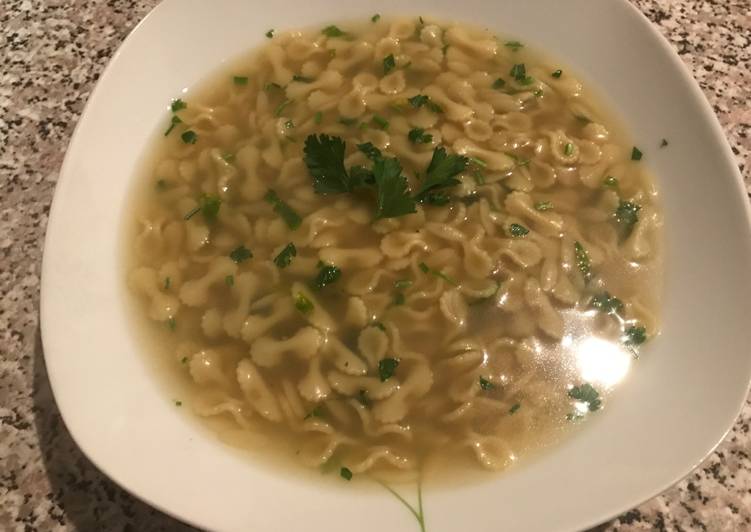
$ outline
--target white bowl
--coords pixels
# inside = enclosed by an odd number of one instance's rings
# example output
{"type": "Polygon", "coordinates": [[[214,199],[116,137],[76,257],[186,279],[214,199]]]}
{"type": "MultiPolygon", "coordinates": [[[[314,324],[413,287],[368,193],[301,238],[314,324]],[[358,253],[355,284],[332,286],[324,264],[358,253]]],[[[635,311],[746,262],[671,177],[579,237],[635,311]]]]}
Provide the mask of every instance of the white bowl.
{"type": "MultiPolygon", "coordinates": [[[[659,493],[693,469],[724,437],[747,394],[751,365],[748,349],[751,344],[751,287],[745,280],[751,268],[751,230],[741,179],[719,126],[701,92],[670,47],[626,0],[552,0],[493,2],[482,0],[415,0],[409,11],[485,25],[551,52],[597,86],[625,121],[658,179],[664,201],[667,255],[663,334],[645,348],[627,383],[615,393],[607,408],[576,435],[529,464],[508,471],[487,482],[426,491],[424,501],[429,531],[570,530],[592,526],[659,493]],[[668,148],[656,149],[662,137],[670,140],[668,148]]],[[[69,147],[56,192],[47,233],[42,282],[42,328],[46,362],[54,393],[68,429],[85,454],[118,484],[159,509],[201,527],[223,530],[295,530],[348,531],[419,530],[413,517],[385,491],[363,491],[350,484],[320,485],[253,464],[228,450],[176,410],[164,388],[138,351],[125,306],[119,235],[127,193],[150,135],[165,121],[167,102],[226,61],[263,42],[267,29],[307,26],[343,19],[402,12],[399,1],[291,1],[252,5],[245,0],[166,0],[139,25],[115,55],[90,98],[69,147]]]]}

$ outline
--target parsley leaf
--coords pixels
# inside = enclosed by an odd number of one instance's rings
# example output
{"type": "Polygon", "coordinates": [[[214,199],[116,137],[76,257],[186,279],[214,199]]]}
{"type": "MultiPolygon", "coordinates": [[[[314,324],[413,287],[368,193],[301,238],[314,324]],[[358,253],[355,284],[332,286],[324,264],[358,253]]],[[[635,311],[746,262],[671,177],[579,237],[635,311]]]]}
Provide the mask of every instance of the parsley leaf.
{"type": "Polygon", "coordinates": [[[234,285],[234,276],[232,275],[228,275],[226,276],[225,277],[225,284],[230,287],[234,285]]]}
{"type": "Polygon", "coordinates": [[[248,84],[248,77],[246,76],[233,76],[233,82],[234,84],[239,86],[243,86],[248,84]]]}
{"type": "Polygon", "coordinates": [[[562,73],[562,70],[558,69],[551,74],[552,76],[553,77],[557,79],[561,77],[562,73]]]}
{"type": "Polygon", "coordinates": [[[376,114],[372,118],[371,122],[373,126],[377,127],[377,128],[385,131],[388,130],[390,124],[385,118],[381,116],[376,114]]]}
{"type": "Polygon", "coordinates": [[[313,310],[314,306],[312,302],[302,293],[298,292],[294,297],[294,305],[297,310],[303,314],[309,314],[313,310]]]}
{"type": "Polygon", "coordinates": [[[591,303],[593,307],[607,314],[613,314],[618,312],[623,309],[623,304],[620,299],[610,294],[610,293],[606,291],[602,293],[595,295],[592,299],[591,303]]]}
{"type": "Polygon", "coordinates": [[[409,105],[416,109],[424,106],[431,111],[435,113],[441,113],[443,112],[442,108],[433,102],[431,100],[429,96],[421,94],[419,94],[413,97],[407,99],[409,105]]]}
{"type": "Polygon", "coordinates": [[[481,376],[479,378],[479,383],[482,390],[487,391],[492,390],[496,388],[496,385],[489,380],[486,379],[481,376]]]}
{"type": "Polygon", "coordinates": [[[373,168],[377,194],[377,206],[376,219],[391,218],[416,212],[415,201],[410,197],[406,178],[401,175],[402,167],[396,158],[381,158],[375,161],[373,168]]]}
{"type": "Polygon", "coordinates": [[[542,211],[540,212],[547,211],[553,209],[553,205],[552,202],[548,201],[542,201],[534,204],[534,208],[538,211],[542,211]]]}
{"type": "Polygon", "coordinates": [[[191,130],[187,130],[181,134],[181,140],[186,144],[195,144],[198,139],[198,134],[191,130]]]}
{"type": "Polygon", "coordinates": [[[578,268],[581,273],[586,284],[591,280],[592,276],[590,259],[586,249],[582,246],[580,242],[576,241],[574,244],[574,248],[576,263],[578,268]]]}
{"type": "Polygon", "coordinates": [[[647,340],[646,329],[644,326],[633,325],[625,328],[625,338],[624,342],[628,345],[633,346],[637,346],[643,344],[647,340]]]}
{"type": "Polygon", "coordinates": [[[520,408],[521,407],[520,403],[514,403],[509,410],[509,414],[512,415],[516,413],[520,408]]]}
{"type": "Polygon", "coordinates": [[[313,78],[308,77],[300,75],[293,75],[292,80],[297,82],[304,83],[311,83],[314,81],[313,78]]]}
{"type": "Polygon", "coordinates": [[[526,68],[525,64],[521,63],[519,64],[514,64],[509,73],[519,84],[524,85],[528,85],[532,83],[533,79],[526,74],[526,68]]]}
{"type": "Polygon", "coordinates": [[[426,134],[424,128],[414,128],[409,131],[408,136],[409,140],[413,143],[418,144],[427,144],[432,142],[433,136],[430,134],[426,134]]]}
{"type": "Polygon", "coordinates": [[[176,99],[171,102],[171,106],[170,107],[172,112],[177,112],[183,109],[187,108],[187,103],[185,102],[181,99],[176,99]]]}
{"type": "Polygon", "coordinates": [[[454,154],[448,156],[444,147],[435,147],[432,158],[427,170],[426,176],[422,184],[415,197],[416,201],[420,201],[428,192],[432,192],[438,189],[459,184],[460,182],[455,176],[464,171],[469,161],[466,157],[454,154]]]}
{"type": "Polygon", "coordinates": [[[349,171],[351,187],[354,189],[360,187],[375,185],[375,178],[372,171],[362,166],[357,165],[350,167],[349,171]]]}
{"type": "Polygon", "coordinates": [[[399,360],[392,358],[384,358],[379,361],[378,365],[379,377],[382,383],[390,378],[394,375],[395,371],[399,364],[399,360]]]}
{"type": "Polygon", "coordinates": [[[370,142],[365,143],[357,145],[358,150],[365,154],[368,159],[375,161],[382,157],[381,151],[370,142]]]}
{"type": "Polygon", "coordinates": [[[446,205],[450,202],[450,198],[447,193],[439,192],[429,192],[418,201],[423,204],[438,206],[442,206],[446,205]]]}
{"type": "Polygon", "coordinates": [[[393,55],[394,54],[390,54],[383,59],[383,67],[384,75],[389,74],[396,66],[395,59],[393,55]]]}
{"type": "Polygon", "coordinates": [[[279,269],[283,269],[287,267],[291,262],[293,257],[297,256],[297,251],[294,243],[290,243],[285,246],[273,260],[275,264],[279,269]]]}
{"type": "Polygon", "coordinates": [[[317,290],[319,290],[336,281],[341,277],[341,270],[337,267],[333,265],[323,265],[320,269],[316,277],[312,282],[312,287],[317,290]]]}
{"type": "Polygon", "coordinates": [[[269,29],[265,34],[266,37],[270,39],[273,38],[275,29],[269,29]]]}
{"type": "Polygon", "coordinates": [[[615,220],[620,230],[622,237],[625,238],[632,232],[634,226],[638,221],[638,213],[641,208],[641,206],[635,203],[621,200],[614,214],[615,220]]]}
{"type": "Polygon", "coordinates": [[[301,226],[302,219],[287,203],[280,199],[276,192],[270,188],[264,197],[265,201],[273,206],[273,210],[282,218],[291,230],[295,230],[301,226]]]}
{"type": "Polygon", "coordinates": [[[376,14],[371,17],[371,21],[374,23],[378,22],[379,19],[380,21],[381,16],[380,14],[376,14]]]}
{"type": "Polygon", "coordinates": [[[340,472],[340,476],[344,479],[348,481],[352,479],[353,474],[349,468],[345,467],[341,467],[340,472]]]}
{"type": "Polygon", "coordinates": [[[638,148],[634,146],[632,150],[631,159],[631,160],[638,161],[642,159],[643,155],[643,154],[638,148]]]}
{"type": "Polygon", "coordinates": [[[512,237],[517,238],[524,237],[529,233],[529,229],[521,225],[516,223],[512,223],[509,227],[509,232],[512,237]]]}
{"type": "Polygon", "coordinates": [[[509,41],[505,43],[505,46],[509,48],[513,51],[515,52],[524,47],[524,45],[518,41],[509,41]]]}
{"type": "Polygon", "coordinates": [[[417,265],[423,273],[428,273],[437,277],[441,278],[449,284],[454,286],[458,286],[458,282],[452,278],[440,271],[429,267],[425,262],[421,262],[417,265]]]}
{"type": "Polygon", "coordinates": [[[243,245],[240,245],[231,252],[229,256],[235,263],[240,263],[248,259],[252,258],[252,252],[243,245]]]}
{"type": "Polygon", "coordinates": [[[306,138],[304,150],[304,161],[313,179],[315,192],[319,194],[328,194],[349,192],[351,189],[349,177],[344,166],[344,154],[346,145],[340,137],[332,137],[325,134],[319,135],[310,135],[306,138]]]}
{"type": "Polygon", "coordinates": [[[607,176],[603,181],[603,186],[610,188],[617,188],[618,186],[618,179],[612,176],[607,176]]]}
{"type": "Polygon", "coordinates": [[[498,78],[493,82],[492,87],[494,89],[501,89],[507,83],[502,78],[498,78]]]}
{"type": "Polygon", "coordinates": [[[589,411],[597,411],[601,406],[601,399],[599,398],[599,394],[595,388],[588,383],[585,383],[579,386],[575,386],[568,391],[569,397],[587,404],[589,411]]]}
{"type": "Polygon", "coordinates": [[[663,138],[660,143],[660,148],[663,148],[668,146],[669,144],[668,140],[663,138]]]}
{"type": "Polygon", "coordinates": [[[331,25],[326,27],[322,30],[322,34],[326,35],[328,37],[342,37],[348,35],[335,25],[331,25]]]}

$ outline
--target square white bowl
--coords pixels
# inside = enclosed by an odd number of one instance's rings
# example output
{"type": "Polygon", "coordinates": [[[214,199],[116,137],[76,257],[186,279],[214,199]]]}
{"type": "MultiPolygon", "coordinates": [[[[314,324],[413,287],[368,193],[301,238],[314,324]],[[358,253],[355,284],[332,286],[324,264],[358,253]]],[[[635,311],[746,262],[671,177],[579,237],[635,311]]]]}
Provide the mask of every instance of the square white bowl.
{"type": "MultiPolygon", "coordinates": [[[[627,382],[611,399],[607,409],[573,437],[528,464],[510,470],[485,483],[430,490],[424,496],[429,531],[572,530],[592,526],[660,492],[693,469],[724,438],[746,396],[751,372],[751,288],[744,277],[751,271],[750,218],[741,179],[720,128],[708,104],[675,53],[642,16],[624,0],[548,0],[491,2],[483,0],[417,0],[409,4],[410,15],[424,14],[482,25],[553,53],[606,96],[606,102],[622,117],[657,177],[665,212],[666,270],[663,333],[646,347],[627,382]],[[669,148],[657,150],[661,138],[670,139],[669,148]]],[[[292,530],[351,531],[418,530],[414,518],[387,493],[317,485],[255,465],[228,451],[175,410],[158,379],[139,353],[125,305],[119,236],[127,196],[149,138],[163,124],[167,102],[229,60],[263,42],[267,29],[302,27],[381,14],[402,14],[401,1],[290,1],[260,5],[241,0],[165,0],[136,28],[113,58],[91,96],[68,149],[55,196],[46,238],[42,284],[42,330],[46,362],[54,394],[68,429],[85,454],[118,484],[153,506],[200,527],[219,530],[292,530]]]]}

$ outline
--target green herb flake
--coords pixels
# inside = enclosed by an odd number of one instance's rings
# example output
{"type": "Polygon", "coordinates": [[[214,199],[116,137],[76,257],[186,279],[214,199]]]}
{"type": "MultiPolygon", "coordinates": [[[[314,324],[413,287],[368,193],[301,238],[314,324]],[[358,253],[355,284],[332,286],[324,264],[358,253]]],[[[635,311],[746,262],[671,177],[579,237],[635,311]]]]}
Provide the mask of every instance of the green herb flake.
{"type": "Polygon", "coordinates": [[[158,179],[156,182],[155,186],[158,191],[162,191],[167,189],[169,187],[169,183],[164,179],[158,179]]]}
{"type": "Polygon", "coordinates": [[[407,180],[402,174],[402,167],[396,158],[378,158],[373,165],[373,173],[375,182],[377,206],[376,219],[391,218],[416,212],[415,201],[410,197],[407,180]]]}
{"type": "Polygon", "coordinates": [[[417,109],[424,106],[429,110],[433,112],[438,114],[443,112],[442,108],[433,102],[431,100],[427,95],[419,94],[408,99],[407,100],[411,107],[417,109]]]}
{"type": "Polygon", "coordinates": [[[379,377],[382,383],[390,378],[394,375],[395,371],[399,364],[399,360],[392,358],[384,358],[379,361],[378,365],[379,377]]]}
{"type": "Polygon", "coordinates": [[[374,23],[378,22],[380,20],[381,16],[380,14],[376,14],[371,17],[371,22],[374,23]]]}
{"type": "Polygon", "coordinates": [[[420,203],[425,204],[436,206],[442,206],[446,205],[450,203],[451,199],[448,194],[441,192],[429,192],[420,198],[420,203]]]}
{"type": "Polygon", "coordinates": [[[357,394],[356,399],[360,404],[367,408],[369,408],[372,404],[367,394],[367,390],[363,389],[360,389],[357,394]]]}
{"type": "Polygon", "coordinates": [[[552,202],[548,201],[541,201],[534,204],[534,208],[538,211],[542,212],[547,211],[553,209],[553,205],[552,202]]]}
{"type": "Polygon", "coordinates": [[[240,245],[231,252],[228,256],[236,263],[240,263],[253,257],[253,255],[251,251],[243,245],[240,245]]]}
{"type": "Polygon", "coordinates": [[[440,271],[429,267],[426,263],[420,262],[418,265],[419,269],[424,273],[433,275],[442,279],[449,284],[453,286],[458,286],[458,282],[452,278],[440,271]]]}
{"type": "Polygon", "coordinates": [[[377,114],[372,117],[371,122],[373,126],[385,131],[388,130],[390,124],[385,118],[377,114]]]}
{"type": "Polygon", "coordinates": [[[480,170],[476,169],[472,171],[472,176],[478,186],[483,186],[486,182],[485,177],[480,170]]]}
{"type": "Polygon", "coordinates": [[[171,285],[171,278],[168,276],[164,279],[163,288],[165,291],[170,289],[171,285]]]}
{"type": "Polygon", "coordinates": [[[269,29],[265,34],[266,37],[270,39],[273,38],[275,29],[269,29]]]}
{"type": "Polygon", "coordinates": [[[496,388],[495,384],[489,380],[484,378],[485,377],[480,376],[479,379],[479,384],[482,390],[487,391],[488,391],[492,390],[496,388]]]}
{"type": "Polygon", "coordinates": [[[380,330],[385,332],[387,330],[386,329],[383,323],[379,321],[374,321],[370,323],[370,326],[373,327],[380,329],[380,330]]]}
{"type": "Polygon", "coordinates": [[[529,233],[529,229],[521,225],[516,223],[512,223],[509,227],[509,233],[512,237],[517,238],[524,237],[529,233]]]}
{"type": "Polygon", "coordinates": [[[624,344],[631,346],[637,346],[643,344],[647,340],[646,327],[637,325],[633,325],[627,327],[624,332],[624,344]]]}
{"type": "Polygon", "coordinates": [[[516,413],[520,408],[521,407],[520,403],[514,403],[509,410],[509,414],[512,415],[516,413]]]}
{"type": "Polygon", "coordinates": [[[225,153],[221,155],[221,157],[226,163],[230,164],[234,162],[235,160],[235,155],[231,153],[225,153]]]}
{"type": "Polygon", "coordinates": [[[663,138],[660,143],[660,148],[663,148],[668,146],[669,144],[668,140],[664,138],[663,138]]]}
{"type": "Polygon", "coordinates": [[[482,168],[486,168],[487,167],[487,163],[481,159],[474,157],[469,157],[468,160],[470,162],[474,165],[482,168]]]}
{"type": "Polygon", "coordinates": [[[359,144],[357,146],[358,150],[364,154],[369,159],[373,161],[380,159],[382,155],[380,150],[370,142],[359,144]]]}
{"type": "Polygon", "coordinates": [[[506,83],[502,78],[497,78],[492,84],[492,88],[495,89],[500,89],[504,87],[506,83]]]}
{"type": "Polygon", "coordinates": [[[585,283],[589,283],[592,278],[591,265],[588,253],[579,241],[575,241],[574,246],[575,258],[577,266],[583,278],[585,283]]]}
{"type": "Polygon", "coordinates": [[[291,242],[287,244],[273,260],[275,264],[279,269],[283,269],[290,265],[293,258],[297,255],[297,251],[294,243],[291,242]]]}
{"type": "Polygon", "coordinates": [[[324,265],[319,270],[317,275],[311,284],[312,288],[319,290],[337,281],[341,276],[341,269],[333,265],[324,265]]]}
{"type": "Polygon", "coordinates": [[[505,47],[509,48],[513,51],[515,52],[524,47],[524,45],[518,41],[509,41],[505,43],[505,47]]]}
{"type": "Polygon", "coordinates": [[[525,64],[521,63],[519,64],[514,64],[509,73],[518,83],[524,85],[530,85],[533,81],[532,77],[527,76],[525,64]]]}
{"type": "Polygon", "coordinates": [[[396,306],[400,306],[405,304],[406,300],[405,295],[401,292],[395,292],[393,298],[393,305],[396,306]]]}
{"type": "Polygon", "coordinates": [[[357,124],[357,118],[340,117],[338,121],[342,124],[346,126],[353,126],[357,124]]]}
{"type": "Polygon", "coordinates": [[[176,320],[174,317],[170,317],[166,322],[167,326],[170,330],[171,331],[175,331],[176,329],[177,323],[176,325],[176,320]]]}
{"type": "Polygon", "coordinates": [[[566,143],[564,147],[564,155],[569,156],[573,154],[574,149],[574,145],[571,143],[566,143]]]}
{"type": "Polygon", "coordinates": [[[285,122],[284,127],[287,129],[291,129],[295,127],[293,120],[289,120],[285,122]]]}
{"type": "Polygon", "coordinates": [[[265,201],[273,206],[273,209],[284,221],[290,230],[295,230],[301,226],[302,219],[296,211],[290,207],[287,203],[280,199],[276,192],[272,189],[269,190],[264,197],[265,201]]]}
{"type": "Polygon", "coordinates": [[[420,188],[414,198],[419,201],[429,192],[433,192],[438,189],[456,185],[461,182],[455,177],[465,170],[468,164],[469,159],[463,156],[454,154],[448,155],[444,147],[436,147],[427,170],[425,179],[422,182],[420,188]]]}
{"type": "Polygon", "coordinates": [[[175,406],[180,407],[182,406],[182,401],[178,400],[174,400],[174,402],[175,406]]]}
{"type": "Polygon", "coordinates": [[[236,85],[240,86],[244,86],[248,84],[249,77],[245,76],[233,76],[233,83],[236,85]]]}
{"type": "Polygon", "coordinates": [[[313,120],[315,124],[321,124],[323,117],[323,115],[321,111],[319,111],[314,114],[313,120]]]}
{"type": "Polygon", "coordinates": [[[604,187],[616,189],[616,187],[617,189],[619,184],[617,178],[616,178],[612,176],[607,176],[603,181],[603,185],[604,187]]]}
{"type": "Polygon", "coordinates": [[[409,131],[408,135],[408,139],[415,144],[428,144],[432,142],[433,138],[432,134],[426,134],[424,128],[414,128],[409,131]]]}
{"type": "Polygon", "coordinates": [[[191,130],[187,130],[181,134],[181,140],[186,144],[191,144],[191,145],[196,143],[198,139],[198,134],[191,130]]]}
{"type": "Polygon", "coordinates": [[[623,307],[622,301],[616,297],[611,295],[608,291],[593,296],[591,303],[592,307],[606,314],[615,314],[621,311],[623,307]]]}
{"type": "Polygon", "coordinates": [[[209,223],[216,222],[222,201],[218,196],[203,194],[199,200],[199,207],[198,207],[204,218],[209,223]]]}
{"type": "Polygon", "coordinates": [[[186,108],[187,108],[187,103],[185,102],[181,99],[173,99],[170,106],[172,113],[177,112],[186,108]]]}
{"type": "Polygon", "coordinates": [[[631,160],[635,161],[639,161],[643,158],[643,154],[638,148],[634,146],[632,150],[631,156],[631,160]]]}
{"type": "Polygon", "coordinates": [[[187,221],[188,220],[190,220],[193,216],[201,211],[201,207],[200,206],[196,206],[187,213],[184,215],[183,219],[187,221]]]}
{"type": "Polygon", "coordinates": [[[550,75],[554,78],[559,79],[562,75],[563,71],[559,69],[557,70],[556,70],[550,75]]]}
{"type": "Polygon", "coordinates": [[[397,290],[402,290],[407,289],[411,287],[413,283],[411,280],[407,279],[403,279],[395,281],[394,286],[397,290]]]}
{"type": "Polygon", "coordinates": [[[393,54],[390,54],[384,58],[382,64],[383,62],[383,69],[384,75],[389,74],[396,66],[395,58],[393,54]]]}
{"type": "Polygon", "coordinates": [[[340,476],[344,479],[348,481],[351,481],[353,474],[349,468],[345,467],[341,467],[340,470],[340,476]]]}
{"type": "Polygon", "coordinates": [[[166,131],[165,130],[164,136],[168,136],[171,132],[178,124],[182,123],[182,120],[177,115],[173,115],[171,118],[170,124],[166,131]]]}
{"type": "Polygon", "coordinates": [[[313,311],[314,305],[303,293],[299,292],[294,296],[294,305],[296,309],[300,312],[305,315],[306,315],[313,311]]]}
{"type": "Polygon", "coordinates": [[[315,417],[321,418],[324,417],[324,411],[322,405],[316,405],[313,409],[304,416],[303,420],[306,420],[315,417]]]}
{"type": "Polygon", "coordinates": [[[264,86],[264,90],[268,92],[282,89],[282,86],[277,83],[273,82],[269,82],[264,86]]]}
{"type": "Polygon", "coordinates": [[[292,80],[293,81],[303,83],[311,83],[315,80],[312,78],[300,75],[293,75],[292,80]]]}
{"type": "Polygon", "coordinates": [[[621,200],[614,214],[615,221],[619,227],[621,234],[623,238],[627,237],[632,231],[634,226],[638,221],[638,213],[642,206],[632,202],[621,200]]]}
{"type": "Polygon", "coordinates": [[[343,37],[347,35],[347,34],[335,25],[331,25],[324,28],[321,33],[330,38],[343,37]]]}
{"type": "Polygon", "coordinates": [[[188,358],[189,357],[185,356],[180,360],[181,364],[187,364],[188,362],[188,358]]]}
{"type": "Polygon", "coordinates": [[[573,399],[587,404],[589,411],[595,411],[600,409],[602,403],[597,391],[590,383],[585,383],[581,385],[572,387],[568,392],[569,397],[573,399]]]}
{"type": "Polygon", "coordinates": [[[281,116],[284,110],[288,105],[292,103],[292,101],[288,99],[286,99],[280,103],[275,109],[274,114],[277,117],[281,116]]]}
{"type": "Polygon", "coordinates": [[[234,286],[234,276],[232,275],[227,275],[225,278],[225,284],[230,287],[234,286]]]}

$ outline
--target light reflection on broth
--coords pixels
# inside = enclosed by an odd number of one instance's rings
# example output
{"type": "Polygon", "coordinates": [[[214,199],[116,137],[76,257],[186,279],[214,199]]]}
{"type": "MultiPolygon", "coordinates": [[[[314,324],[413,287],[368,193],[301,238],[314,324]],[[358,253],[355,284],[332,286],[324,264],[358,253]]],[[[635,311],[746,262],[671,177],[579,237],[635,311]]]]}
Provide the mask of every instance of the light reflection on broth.
{"type": "Polygon", "coordinates": [[[134,216],[128,220],[129,285],[152,329],[150,350],[183,385],[184,403],[229,442],[260,454],[310,466],[345,467],[355,474],[408,478],[419,472],[438,476],[468,468],[497,470],[552,442],[602,408],[610,391],[627,375],[642,342],[656,334],[661,272],[660,217],[655,188],[637,153],[593,95],[556,62],[474,28],[407,19],[369,23],[341,26],[345,34],[330,29],[276,35],[265,48],[235,63],[190,97],[173,103],[164,135],[154,142],[145,178],[134,198],[134,216]]]}

